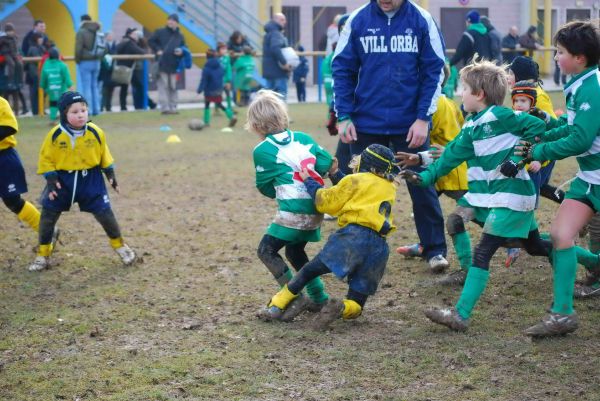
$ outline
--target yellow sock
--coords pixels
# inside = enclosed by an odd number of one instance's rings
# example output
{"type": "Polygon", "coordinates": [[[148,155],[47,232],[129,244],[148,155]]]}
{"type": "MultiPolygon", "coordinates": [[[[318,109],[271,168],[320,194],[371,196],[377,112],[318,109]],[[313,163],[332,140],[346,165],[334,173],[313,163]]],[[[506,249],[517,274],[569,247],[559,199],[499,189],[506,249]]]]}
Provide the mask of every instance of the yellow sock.
{"type": "Polygon", "coordinates": [[[280,291],[273,296],[268,306],[275,306],[282,310],[284,310],[292,300],[298,296],[293,294],[288,288],[287,284],[282,287],[280,291]]]}
{"type": "Polygon", "coordinates": [[[17,217],[22,221],[29,225],[33,230],[38,231],[40,219],[40,213],[36,207],[31,203],[26,200],[22,210],[18,213],[17,217]]]}
{"type": "Polygon", "coordinates": [[[39,245],[38,254],[38,256],[42,256],[47,257],[51,256],[52,252],[53,249],[52,244],[47,244],[43,245],[39,245]]]}
{"type": "Polygon", "coordinates": [[[362,307],[356,301],[347,299],[343,300],[344,305],[344,309],[342,313],[342,318],[345,319],[353,319],[357,318],[361,315],[362,311],[362,307]]]}
{"type": "Polygon", "coordinates": [[[110,238],[109,241],[112,248],[115,249],[122,247],[124,244],[122,236],[114,239],[110,238]]]}

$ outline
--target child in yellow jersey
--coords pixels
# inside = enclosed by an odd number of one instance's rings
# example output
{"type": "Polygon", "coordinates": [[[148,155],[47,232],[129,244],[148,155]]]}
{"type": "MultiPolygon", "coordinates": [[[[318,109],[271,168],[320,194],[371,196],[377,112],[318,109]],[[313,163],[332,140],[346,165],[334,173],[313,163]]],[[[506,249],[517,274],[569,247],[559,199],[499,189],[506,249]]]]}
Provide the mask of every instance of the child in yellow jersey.
{"type": "Polygon", "coordinates": [[[14,114],[8,102],[0,96],[0,197],[9,210],[16,214],[19,219],[37,232],[40,220],[40,213],[36,207],[31,203],[21,198],[21,194],[27,193],[27,185],[25,177],[25,171],[19,156],[15,148],[17,143],[15,136],[18,130],[18,124],[14,114]]]}
{"type": "MultiPolygon", "coordinates": [[[[432,124],[430,134],[431,150],[414,154],[402,152],[397,152],[396,157],[402,167],[422,166],[426,167],[439,157],[448,143],[453,140],[460,131],[464,122],[464,118],[456,103],[445,95],[441,94],[437,102],[437,109],[432,116],[432,124]]],[[[463,163],[447,175],[438,179],[434,185],[438,196],[445,195],[455,200],[459,199],[468,191],[467,168],[466,163],[463,163]]],[[[422,257],[423,248],[421,244],[414,244],[397,247],[396,252],[406,257],[422,257]]],[[[445,75],[442,88],[446,83],[450,74],[449,65],[445,65],[444,70],[445,75]]]]}
{"type": "Polygon", "coordinates": [[[386,236],[394,230],[391,213],[396,194],[396,187],[393,182],[397,169],[393,152],[386,147],[378,144],[372,144],[362,152],[355,168],[356,173],[346,176],[338,170],[331,178],[335,185],[325,190],[315,179],[311,178],[307,169],[302,170],[301,176],[308,191],[315,203],[317,211],[337,216],[340,229],[331,235],[323,248],[315,258],[304,266],[271,300],[267,307],[258,314],[265,320],[279,319],[309,281],[324,274],[332,273],[340,279],[347,279],[349,288],[346,298],[342,301],[330,298],[320,312],[319,324],[322,328],[338,318],[354,319],[360,316],[368,296],[374,294],[383,275],[389,254],[386,236]]]}
{"type": "Polygon", "coordinates": [[[55,225],[62,212],[68,211],[74,203],[78,203],[81,211],[92,213],[104,229],[110,240],[111,245],[126,266],[135,261],[135,253],[123,241],[118,223],[110,206],[110,202],[102,175],[104,173],[112,187],[118,192],[118,186],[113,167],[113,159],[108,147],[104,133],[97,125],[88,122],[87,102],[81,94],[69,91],[63,94],[59,100],[60,123],[48,133],[41,147],[38,165],[38,174],[42,174],[46,178],[47,184],[42,197],[42,209],[39,232],[39,254],[29,268],[30,271],[39,271],[49,267],[49,261],[52,251],[51,236],[55,225]]]}

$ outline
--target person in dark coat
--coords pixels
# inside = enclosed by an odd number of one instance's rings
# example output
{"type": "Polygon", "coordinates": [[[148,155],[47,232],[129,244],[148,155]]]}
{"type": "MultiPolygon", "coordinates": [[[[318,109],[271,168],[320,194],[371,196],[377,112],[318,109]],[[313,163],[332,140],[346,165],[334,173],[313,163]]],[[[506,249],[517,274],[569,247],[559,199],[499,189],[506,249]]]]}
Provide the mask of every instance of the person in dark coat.
{"type": "Polygon", "coordinates": [[[290,73],[292,69],[282,53],[282,49],[289,46],[287,39],[283,34],[283,30],[286,25],[286,16],[280,13],[273,14],[273,19],[266,24],[264,28],[265,32],[263,43],[263,63],[262,67],[263,75],[266,81],[266,88],[274,91],[282,95],[284,99],[287,97],[287,84],[290,73]]]}
{"type": "Polygon", "coordinates": [[[515,26],[511,26],[508,33],[502,40],[502,48],[508,49],[512,49],[514,51],[503,51],[503,61],[509,64],[520,54],[514,50],[519,46],[519,39],[518,28],[515,26]]]}
{"type": "MultiPolygon", "coordinates": [[[[146,54],[146,50],[141,47],[138,43],[138,30],[135,28],[127,28],[126,32],[122,39],[118,44],[116,48],[116,54],[121,55],[141,55],[146,54]]],[[[120,84],[119,100],[121,110],[127,110],[126,101],[129,84],[120,84]]],[[[133,84],[133,77],[136,73],[137,65],[142,63],[142,61],[128,60],[118,60],[115,64],[126,66],[134,69],[132,77],[132,86],[133,84]]],[[[134,100],[134,107],[135,105],[135,98],[134,100]]]]}
{"type": "Polygon", "coordinates": [[[217,51],[210,49],[207,52],[207,60],[202,71],[202,78],[196,93],[203,93],[205,101],[204,118],[205,126],[209,126],[211,118],[210,108],[210,104],[214,103],[215,107],[223,111],[229,120],[229,127],[233,127],[237,121],[231,109],[225,107],[222,103],[222,95],[224,88],[224,82],[225,70],[219,59],[217,51]]]}
{"type": "MultiPolygon", "coordinates": [[[[113,67],[112,58],[105,55],[101,61],[99,77],[99,81],[102,83],[101,96],[101,110],[111,111],[112,107],[112,98],[115,86],[115,83],[111,79],[113,67]]],[[[116,41],[114,41],[113,36],[111,32],[107,32],[105,35],[106,41],[106,49],[107,55],[112,55],[116,54],[116,41]]]]}
{"type": "Polygon", "coordinates": [[[533,55],[533,51],[532,51],[542,46],[538,42],[537,27],[532,25],[528,29],[526,33],[519,38],[519,43],[523,48],[531,50],[528,54],[530,57],[533,55]]]}
{"type": "Polygon", "coordinates": [[[29,52],[29,46],[36,44],[37,40],[31,35],[36,34],[40,35],[44,38],[42,43],[46,44],[50,38],[45,34],[46,30],[46,26],[44,20],[35,20],[34,22],[33,29],[26,34],[23,40],[21,47],[21,53],[26,56],[29,52]]]}
{"type": "Polygon", "coordinates": [[[476,10],[472,10],[466,15],[467,27],[460,40],[455,53],[450,62],[451,67],[462,61],[466,65],[472,61],[474,55],[477,54],[479,58],[490,60],[492,59],[490,37],[487,32],[487,28],[480,22],[480,15],[476,10]]]}
{"type": "MultiPolygon", "coordinates": [[[[293,80],[296,86],[298,102],[306,102],[306,80],[309,70],[308,61],[305,56],[300,56],[300,64],[294,69],[293,74],[293,80]]],[[[300,52],[304,52],[304,47],[298,44],[297,50],[300,52]]]]}
{"type": "Polygon", "coordinates": [[[185,40],[179,29],[179,16],[176,14],[170,14],[167,20],[166,27],[156,30],[149,40],[149,45],[157,56],[158,64],[158,68],[157,85],[159,93],[159,102],[162,114],[177,114],[177,87],[176,89],[177,78],[176,74],[183,52],[182,47],[185,47],[185,40]]]}
{"type": "Polygon", "coordinates": [[[490,38],[490,42],[491,60],[495,61],[497,65],[501,65],[503,60],[502,51],[502,39],[501,35],[495,28],[492,24],[490,20],[487,16],[481,16],[480,21],[486,28],[488,32],[487,33],[490,38]]]}
{"type": "Polygon", "coordinates": [[[14,26],[11,22],[4,25],[4,35],[0,36],[0,66],[2,69],[2,82],[1,89],[2,97],[8,100],[8,96],[12,96],[13,101],[12,105],[15,115],[19,115],[19,103],[23,104],[23,114],[28,113],[28,108],[21,90],[23,83],[23,65],[21,57],[19,53],[17,44],[18,40],[14,26]]]}
{"type": "MultiPolygon", "coordinates": [[[[29,87],[30,103],[32,114],[37,115],[39,114],[38,101],[39,75],[38,62],[29,62],[25,64],[25,81],[29,87]]],[[[42,57],[46,51],[44,44],[45,39],[44,35],[37,33],[33,33],[30,37],[31,43],[28,47],[28,51],[25,55],[28,57],[42,57]]]]}

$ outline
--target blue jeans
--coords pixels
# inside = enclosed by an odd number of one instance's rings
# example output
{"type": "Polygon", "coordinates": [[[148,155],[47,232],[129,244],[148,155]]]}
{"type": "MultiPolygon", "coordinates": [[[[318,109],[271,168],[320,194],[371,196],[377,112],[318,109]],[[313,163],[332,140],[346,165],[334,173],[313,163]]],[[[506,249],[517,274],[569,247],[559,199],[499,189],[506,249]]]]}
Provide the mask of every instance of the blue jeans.
{"type": "MultiPolygon", "coordinates": [[[[440,255],[446,256],[447,249],[444,232],[444,220],[438,197],[434,187],[432,186],[424,188],[407,183],[407,187],[412,201],[412,208],[416,227],[420,242],[424,249],[423,255],[428,260],[435,256],[440,255]]],[[[429,139],[419,148],[409,149],[405,134],[399,135],[382,135],[362,134],[358,133],[358,140],[350,145],[352,155],[360,154],[367,146],[376,143],[389,147],[395,152],[405,152],[414,153],[429,149],[429,139]]],[[[415,171],[423,171],[423,168],[411,168],[415,171]]]]}
{"type": "Polygon", "coordinates": [[[287,100],[288,80],[287,76],[286,78],[266,79],[266,84],[267,82],[266,88],[274,91],[282,95],[284,100],[287,100]]]}
{"type": "Polygon", "coordinates": [[[79,74],[81,81],[78,85],[78,90],[80,91],[87,101],[90,115],[96,115],[100,113],[100,106],[101,102],[98,78],[100,70],[100,60],[86,60],[80,62],[78,66],[79,68],[79,74]]]}

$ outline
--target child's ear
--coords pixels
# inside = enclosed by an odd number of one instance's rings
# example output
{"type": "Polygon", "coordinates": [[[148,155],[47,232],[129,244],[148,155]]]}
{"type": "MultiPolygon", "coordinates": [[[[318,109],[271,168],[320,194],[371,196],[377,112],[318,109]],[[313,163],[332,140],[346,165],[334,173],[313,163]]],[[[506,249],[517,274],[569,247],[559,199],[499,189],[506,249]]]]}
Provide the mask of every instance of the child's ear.
{"type": "Polygon", "coordinates": [[[485,98],[485,92],[482,90],[481,89],[478,93],[474,94],[478,101],[483,101],[485,98]]]}
{"type": "Polygon", "coordinates": [[[587,58],[582,54],[578,55],[575,55],[574,58],[577,64],[585,66],[587,65],[587,58]]]}

